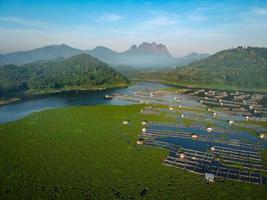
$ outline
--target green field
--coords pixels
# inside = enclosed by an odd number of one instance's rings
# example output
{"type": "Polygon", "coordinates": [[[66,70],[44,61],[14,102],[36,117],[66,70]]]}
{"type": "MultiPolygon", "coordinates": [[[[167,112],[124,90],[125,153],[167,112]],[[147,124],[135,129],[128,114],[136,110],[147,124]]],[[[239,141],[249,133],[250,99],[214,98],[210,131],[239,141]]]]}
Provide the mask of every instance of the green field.
{"type": "Polygon", "coordinates": [[[133,199],[235,199],[266,199],[267,186],[249,184],[232,181],[225,181],[210,185],[206,184],[201,176],[166,166],[161,164],[168,152],[162,149],[137,146],[135,142],[141,129],[141,121],[145,119],[156,121],[164,121],[175,120],[163,115],[144,115],[139,112],[143,105],[136,106],[109,106],[77,107],[49,110],[33,114],[28,117],[18,121],[0,126],[0,199],[133,199]],[[123,125],[122,120],[131,120],[131,125],[123,125]]]}

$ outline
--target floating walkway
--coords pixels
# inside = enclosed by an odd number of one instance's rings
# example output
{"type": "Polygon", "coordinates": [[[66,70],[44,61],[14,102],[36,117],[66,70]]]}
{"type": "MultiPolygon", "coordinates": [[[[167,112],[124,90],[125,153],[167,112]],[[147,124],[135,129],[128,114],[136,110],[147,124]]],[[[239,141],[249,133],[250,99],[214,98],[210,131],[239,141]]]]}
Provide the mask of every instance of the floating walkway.
{"type": "MultiPolygon", "coordinates": [[[[231,167],[225,166],[214,161],[214,153],[205,152],[189,149],[181,148],[176,145],[171,144],[164,142],[152,140],[145,141],[145,145],[152,146],[156,146],[169,149],[171,154],[165,159],[163,164],[169,166],[179,168],[191,172],[201,175],[204,175],[205,172],[209,172],[214,174],[218,178],[242,181],[252,183],[258,184],[262,184],[262,177],[260,171],[265,171],[260,164],[258,170],[256,166],[245,167],[241,169],[235,167],[231,167]]],[[[251,163],[242,163],[245,164],[253,164],[251,163]]],[[[239,152],[245,153],[243,150],[239,152]]]]}
{"type": "Polygon", "coordinates": [[[164,161],[165,165],[178,168],[191,172],[201,175],[204,175],[205,172],[213,173],[217,179],[220,178],[232,180],[234,180],[246,182],[257,184],[262,184],[262,177],[260,173],[258,172],[251,172],[247,170],[242,170],[237,168],[231,167],[221,167],[213,165],[208,165],[203,162],[192,161],[187,159],[181,159],[176,157],[168,156],[164,161]]]}
{"type": "Polygon", "coordinates": [[[239,140],[229,139],[220,138],[209,135],[205,135],[199,134],[198,133],[197,138],[192,138],[193,133],[176,130],[159,130],[154,128],[150,128],[148,127],[145,133],[142,133],[142,136],[146,136],[155,138],[158,137],[174,137],[190,139],[198,141],[209,142],[215,144],[220,144],[237,147],[249,149],[254,150],[260,151],[258,150],[263,150],[263,148],[262,144],[256,143],[251,143],[243,142],[239,140]]]}

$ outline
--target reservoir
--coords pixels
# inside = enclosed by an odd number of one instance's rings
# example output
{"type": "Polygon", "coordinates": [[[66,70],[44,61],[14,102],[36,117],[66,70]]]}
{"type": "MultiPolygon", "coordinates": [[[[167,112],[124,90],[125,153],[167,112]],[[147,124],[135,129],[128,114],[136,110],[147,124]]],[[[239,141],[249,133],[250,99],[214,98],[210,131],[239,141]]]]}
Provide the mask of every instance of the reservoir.
{"type": "Polygon", "coordinates": [[[131,103],[123,100],[115,99],[111,100],[107,100],[103,98],[105,95],[109,95],[117,93],[124,94],[130,94],[136,91],[141,90],[147,89],[149,90],[153,89],[154,90],[166,88],[170,88],[170,86],[164,84],[148,82],[139,82],[141,83],[136,83],[126,88],[110,89],[99,91],[71,91],[53,94],[45,95],[34,96],[28,97],[16,102],[10,104],[4,105],[0,107],[0,124],[16,120],[26,116],[34,112],[37,112],[46,109],[58,108],[62,107],[73,106],[97,105],[101,104],[120,105],[126,105],[131,103]]]}

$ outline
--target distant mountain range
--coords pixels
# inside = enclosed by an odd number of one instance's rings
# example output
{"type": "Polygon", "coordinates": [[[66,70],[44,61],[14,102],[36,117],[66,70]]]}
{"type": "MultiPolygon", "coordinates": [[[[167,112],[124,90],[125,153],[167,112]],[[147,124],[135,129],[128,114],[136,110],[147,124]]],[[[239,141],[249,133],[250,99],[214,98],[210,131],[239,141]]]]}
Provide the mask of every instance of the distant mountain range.
{"type": "Polygon", "coordinates": [[[83,53],[81,50],[75,49],[64,44],[60,45],[57,45],[47,46],[35,49],[28,51],[22,51],[6,54],[1,56],[0,59],[0,64],[2,65],[9,64],[13,64],[20,65],[29,63],[40,60],[48,60],[57,58],[62,57],[66,58],[75,55],[83,53]]]}
{"type": "Polygon", "coordinates": [[[35,92],[50,90],[83,89],[91,89],[97,87],[106,87],[121,86],[127,84],[128,80],[124,76],[117,72],[106,64],[87,54],[80,54],[67,58],[63,58],[46,61],[39,61],[19,66],[11,64],[11,65],[0,66],[0,96],[11,96],[19,93],[32,92],[37,93],[35,92]]]}
{"type": "Polygon", "coordinates": [[[217,53],[205,59],[198,61],[192,63],[185,67],[178,68],[165,73],[160,73],[156,72],[153,74],[145,74],[146,77],[152,78],[167,82],[176,83],[181,83],[201,85],[204,86],[222,88],[227,87],[249,89],[266,89],[267,83],[267,48],[251,47],[239,47],[237,48],[224,50],[217,53]]]}
{"type": "Polygon", "coordinates": [[[178,59],[178,66],[185,66],[196,61],[198,61],[209,57],[211,55],[207,54],[200,54],[195,52],[193,53],[192,53],[178,59]]]}
{"type": "Polygon", "coordinates": [[[102,61],[112,65],[126,65],[136,67],[161,67],[170,66],[168,67],[182,66],[201,59],[205,58],[209,56],[208,54],[203,54],[193,53],[181,58],[174,58],[169,52],[166,46],[162,44],[150,43],[144,42],[138,46],[134,45],[131,46],[130,49],[124,52],[117,52],[110,49],[106,47],[99,46],[91,50],[82,50],[73,48],[64,44],[60,45],[53,45],[35,49],[28,51],[23,51],[0,55],[0,65],[11,64],[21,65],[24,64],[40,60],[48,60],[58,58],[60,57],[67,58],[78,54],[85,53],[95,57],[102,61]]]}

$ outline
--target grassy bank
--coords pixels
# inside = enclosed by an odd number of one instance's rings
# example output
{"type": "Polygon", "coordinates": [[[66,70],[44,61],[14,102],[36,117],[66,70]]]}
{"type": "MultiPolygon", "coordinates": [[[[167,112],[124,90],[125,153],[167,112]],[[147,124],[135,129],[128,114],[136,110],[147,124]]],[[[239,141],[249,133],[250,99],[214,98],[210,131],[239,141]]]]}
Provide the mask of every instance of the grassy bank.
{"type": "Polygon", "coordinates": [[[265,199],[267,191],[267,186],[262,186],[231,181],[219,182],[213,185],[208,185],[204,182],[202,177],[188,172],[162,165],[162,161],[168,153],[166,150],[134,145],[141,128],[140,122],[145,119],[156,121],[167,121],[174,120],[166,115],[144,115],[140,113],[141,105],[133,106],[111,106],[77,107],[49,110],[33,114],[26,118],[18,121],[0,126],[0,199],[133,199],[243,199],[265,199]],[[123,125],[122,120],[130,120],[131,125],[123,125]]]}

